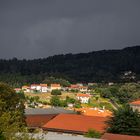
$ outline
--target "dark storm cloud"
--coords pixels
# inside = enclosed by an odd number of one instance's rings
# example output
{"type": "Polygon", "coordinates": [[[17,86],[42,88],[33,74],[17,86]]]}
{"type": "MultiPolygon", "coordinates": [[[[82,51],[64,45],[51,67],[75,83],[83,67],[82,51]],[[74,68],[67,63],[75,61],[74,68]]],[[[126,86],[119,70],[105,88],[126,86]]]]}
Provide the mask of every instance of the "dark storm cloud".
{"type": "Polygon", "coordinates": [[[108,49],[117,49],[129,46],[140,44],[140,7],[140,0],[1,0],[0,3],[0,58],[9,58],[13,57],[24,58],[33,58],[46,57],[50,55],[65,53],[70,53],[87,52],[95,50],[108,49]]]}

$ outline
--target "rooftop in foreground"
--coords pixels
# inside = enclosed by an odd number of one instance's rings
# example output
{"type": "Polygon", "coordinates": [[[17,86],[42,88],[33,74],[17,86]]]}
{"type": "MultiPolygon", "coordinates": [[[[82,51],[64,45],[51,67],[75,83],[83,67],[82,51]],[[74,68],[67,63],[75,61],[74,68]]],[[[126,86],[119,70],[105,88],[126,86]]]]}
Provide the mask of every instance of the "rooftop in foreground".
{"type": "Polygon", "coordinates": [[[89,129],[95,129],[95,130],[100,132],[104,132],[106,126],[105,123],[105,121],[108,119],[104,117],[86,116],[82,115],[68,114],[61,114],[57,116],[51,120],[46,124],[43,127],[43,129],[52,131],[57,132],[57,131],[60,132],[72,133],[83,134],[87,132],[88,132],[89,129]]]}
{"type": "Polygon", "coordinates": [[[139,100],[131,102],[130,104],[133,105],[140,105],[140,98],[139,100]]]}

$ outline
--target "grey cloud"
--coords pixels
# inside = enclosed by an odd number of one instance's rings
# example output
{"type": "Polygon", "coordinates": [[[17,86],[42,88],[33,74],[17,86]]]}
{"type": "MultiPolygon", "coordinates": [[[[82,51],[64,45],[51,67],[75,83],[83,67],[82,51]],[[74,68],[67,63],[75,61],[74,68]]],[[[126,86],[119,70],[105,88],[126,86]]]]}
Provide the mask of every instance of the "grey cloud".
{"type": "Polygon", "coordinates": [[[136,45],[140,44],[139,35],[140,37],[140,15],[139,17],[140,10],[139,8],[140,4],[140,0],[105,0],[107,1],[99,0],[45,0],[29,0],[31,1],[25,0],[1,0],[0,3],[0,58],[9,58],[13,57],[24,58],[34,58],[45,57],[56,54],[67,53],[71,53],[87,52],[96,50],[107,49],[117,49],[122,48],[128,46],[136,45]]]}

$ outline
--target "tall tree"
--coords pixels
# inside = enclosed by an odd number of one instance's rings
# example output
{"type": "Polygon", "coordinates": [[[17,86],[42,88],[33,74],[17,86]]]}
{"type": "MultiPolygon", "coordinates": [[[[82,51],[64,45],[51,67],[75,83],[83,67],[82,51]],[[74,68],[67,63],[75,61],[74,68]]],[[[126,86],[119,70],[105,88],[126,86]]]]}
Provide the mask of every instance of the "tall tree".
{"type": "Polygon", "coordinates": [[[25,125],[24,108],[23,99],[20,99],[20,96],[11,88],[6,84],[2,83],[0,83],[0,134],[4,135],[6,138],[7,140],[10,137],[12,137],[14,133],[18,132],[23,131],[23,129],[25,125]],[[12,136],[9,136],[10,135],[12,136]]]}
{"type": "Polygon", "coordinates": [[[124,105],[126,106],[121,107],[117,110],[114,110],[112,118],[111,116],[107,122],[107,126],[108,125],[107,131],[111,133],[123,134],[134,135],[140,135],[140,114],[137,110],[133,111],[133,109],[128,105],[124,105]]]}

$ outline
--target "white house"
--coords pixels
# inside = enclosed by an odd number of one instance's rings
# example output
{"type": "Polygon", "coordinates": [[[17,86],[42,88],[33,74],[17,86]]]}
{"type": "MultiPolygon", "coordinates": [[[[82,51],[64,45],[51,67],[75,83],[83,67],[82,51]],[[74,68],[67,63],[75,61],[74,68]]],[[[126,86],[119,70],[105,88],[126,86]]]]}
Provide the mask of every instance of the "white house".
{"type": "Polygon", "coordinates": [[[80,86],[79,88],[80,92],[87,92],[88,90],[89,89],[85,86],[80,86]]]}
{"type": "Polygon", "coordinates": [[[55,90],[61,90],[61,85],[59,84],[51,84],[50,89],[50,91],[55,90]]]}
{"type": "Polygon", "coordinates": [[[133,110],[138,110],[140,113],[140,100],[136,100],[138,101],[134,101],[130,103],[130,107],[131,106],[133,110]]]}
{"type": "Polygon", "coordinates": [[[90,98],[90,95],[88,94],[77,94],[77,99],[82,103],[88,103],[90,98]]]}
{"type": "Polygon", "coordinates": [[[40,84],[41,88],[41,92],[44,93],[44,92],[48,92],[48,85],[46,84],[40,84]]]}
{"type": "Polygon", "coordinates": [[[30,88],[33,90],[41,91],[41,85],[39,84],[32,84],[30,88]]]}

